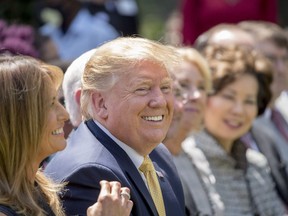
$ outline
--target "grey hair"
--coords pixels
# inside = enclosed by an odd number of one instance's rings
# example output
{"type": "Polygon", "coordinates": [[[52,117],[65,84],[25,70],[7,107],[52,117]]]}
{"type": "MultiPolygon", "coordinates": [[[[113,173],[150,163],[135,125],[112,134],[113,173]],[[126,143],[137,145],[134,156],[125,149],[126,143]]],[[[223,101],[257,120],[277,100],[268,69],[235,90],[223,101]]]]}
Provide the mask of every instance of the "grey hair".
{"type": "Polygon", "coordinates": [[[80,123],[82,119],[82,115],[81,113],[80,106],[75,99],[75,92],[79,89],[81,88],[81,78],[83,74],[85,67],[86,64],[92,55],[95,51],[95,49],[91,49],[93,50],[88,51],[73,61],[67,69],[64,75],[63,83],[62,85],[65,102],[65,106],[69,114],[71,123],[75,127],[77,127],[80,123]]]}

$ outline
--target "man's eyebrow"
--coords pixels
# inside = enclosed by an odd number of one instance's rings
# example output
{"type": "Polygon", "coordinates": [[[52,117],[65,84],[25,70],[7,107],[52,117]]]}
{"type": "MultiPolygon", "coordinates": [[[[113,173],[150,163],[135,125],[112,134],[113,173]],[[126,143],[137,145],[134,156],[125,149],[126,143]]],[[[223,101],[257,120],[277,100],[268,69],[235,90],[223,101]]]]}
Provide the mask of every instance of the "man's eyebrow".
{"type": "Polygon", "coordinates": [[[166,77],[160,82],[163,83],[169,83],[173,81],[174,80],[170,77],[166,77]]]}

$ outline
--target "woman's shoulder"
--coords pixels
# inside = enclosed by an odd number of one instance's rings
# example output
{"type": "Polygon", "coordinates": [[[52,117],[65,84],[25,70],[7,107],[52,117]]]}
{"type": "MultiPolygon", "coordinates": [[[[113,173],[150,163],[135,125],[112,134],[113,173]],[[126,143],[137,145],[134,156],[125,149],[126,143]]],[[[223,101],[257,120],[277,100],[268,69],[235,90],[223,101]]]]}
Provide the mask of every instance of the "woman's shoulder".
{"type": "Polygon", "coordinates": [[[268,166],[268,162],[265,156],[261,153],[255,150],[248,148],[246,152],[246,156],[248,163],[259,168],[267,168],[268,166]]]}
{"type": "Polygon", "coordinates": [[[195,160],[205,160],[205,157],[201,149],[199,148],[198,147],[195,141],[195,137],[193,136],[188,136],[182,143],[182,147],[183,151],[195,160]]]}
{"type": "Polygon", "coordinates": [[[265,156],[261,153],[257,151],[251,149],[247,149],[246,153],[246,157],[248,164],[248,170],[250,170],[246,173],[249,173],[253,175],[255,175],[255,173],[259,173],[256,175],[260,175],[259,178],[261,175],[261,179],[263,179],[263,181],[267,181],[271,176],[271,171],[267,160],[265,156]]]}
{"type": "Polygon", "coordinates": [[[208,161],[204,153],[200,147],[196,144],[194,136],[189,136],[191,137],[186,138],[182,144],[183,151],[188,155],[193,162],[196,167],[201,174],[202,175],[210,176],[211,174],[211,169],[208,161]]]}

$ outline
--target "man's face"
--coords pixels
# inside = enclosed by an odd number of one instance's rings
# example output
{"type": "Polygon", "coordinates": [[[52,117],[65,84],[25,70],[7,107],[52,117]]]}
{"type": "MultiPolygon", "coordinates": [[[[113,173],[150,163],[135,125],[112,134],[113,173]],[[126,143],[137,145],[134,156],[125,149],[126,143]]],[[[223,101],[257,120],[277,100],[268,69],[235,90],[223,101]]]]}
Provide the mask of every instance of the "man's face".
{"type": "Polygon", "coordinates": [[[173,106],[172,81],[166,70],[160,66],[149,62],[145,62],[140,64],[134,71],[127,73],[121,77],[114,87],[110,91],[103,93],[103,101],[107,114],[104,121],[104,126],[116,137],[142,155],[148,155],[165,137],[172,119],[173,111],[173,106]]]}
{"type": "Polygon", "coordinates": [[[288,88],[288,50],[284,48],[276,46],[274,43],[270,42],[266,42],[264,43],[263,43],[258,47],[261,53],[262,53],[272,62],[274,70],[273,77],[272,90],[274,99],[278,97],[283,90],[287,90],[288,88]]]}

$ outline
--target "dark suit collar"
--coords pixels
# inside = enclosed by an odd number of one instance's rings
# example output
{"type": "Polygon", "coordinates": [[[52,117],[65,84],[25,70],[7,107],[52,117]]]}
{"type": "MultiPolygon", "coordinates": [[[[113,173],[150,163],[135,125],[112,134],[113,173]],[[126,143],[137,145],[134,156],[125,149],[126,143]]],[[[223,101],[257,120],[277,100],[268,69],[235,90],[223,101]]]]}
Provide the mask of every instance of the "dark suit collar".
{"type": "MultiPolygon", "coordinates": [[[[158,215],[157,211],[151,196],[139,172],[135,166],[130,158],[122,148],[110,137],[109,137],[92,119],[85,122],[88,128],[91,132],[99,141],[115,158],[128,179],[133,184],[130,186],[133,186],[141,196],[142,200],[138,202],[146,202],[146,206],[149,206],[151,211],[153,212],[153,215],[158,215]]],[[[133,189],[131,187],[131,199],[133,199],[133,189]]],[[[129,187],[129,185],[122,185],[125,186],[129,187]]]]}

